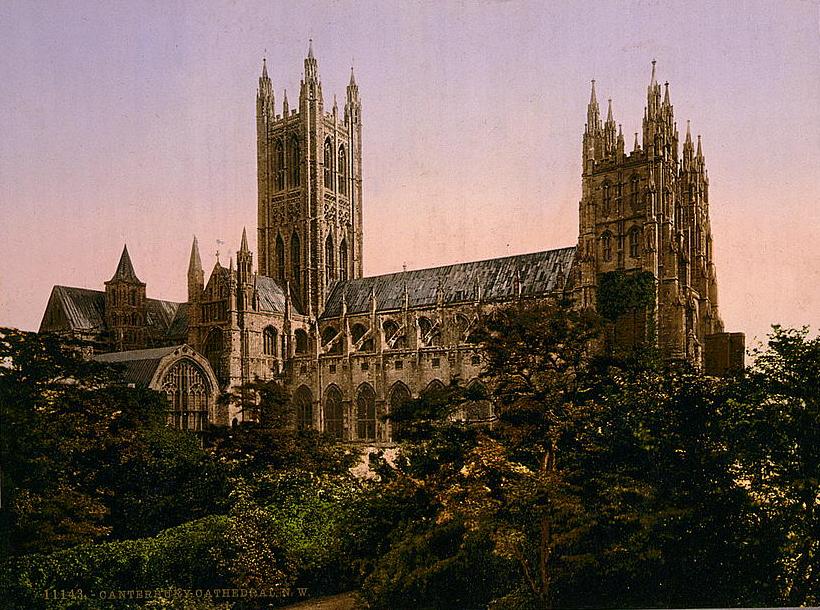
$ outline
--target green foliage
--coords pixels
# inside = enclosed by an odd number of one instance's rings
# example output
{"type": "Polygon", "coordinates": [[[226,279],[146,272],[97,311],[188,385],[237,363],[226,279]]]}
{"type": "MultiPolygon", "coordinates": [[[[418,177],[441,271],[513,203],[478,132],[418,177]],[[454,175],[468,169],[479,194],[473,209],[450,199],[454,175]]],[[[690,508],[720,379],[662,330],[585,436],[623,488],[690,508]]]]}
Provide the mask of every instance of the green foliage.
{"type": "Polygon", "coordinates": [[[2,328],[0,338],[0,400],[3,425],[0,435],[4,500],[8,508],[0,512],[0,540],[6,553],[46,552],[105,539],[148,535],[220,509],[219,498],[225,494],[225,479],[218,466],[202,452],[193,436],[165,428],[166,401],[162,395],[147,389],[123,387],[118,381],[119,369],[83,358],[83,345],[52,337],[2,328]]]}
{"type": "Polygon", "coordinates": [[[613,271],[600,274],[598,278],[597,303],[597,310],[607,320],[614,321],[624,313],[640,308],[653,308],[655,304],[655,296],[656,288],[654,275],[645,271],[627,274],[622,271],[613,271]]]}

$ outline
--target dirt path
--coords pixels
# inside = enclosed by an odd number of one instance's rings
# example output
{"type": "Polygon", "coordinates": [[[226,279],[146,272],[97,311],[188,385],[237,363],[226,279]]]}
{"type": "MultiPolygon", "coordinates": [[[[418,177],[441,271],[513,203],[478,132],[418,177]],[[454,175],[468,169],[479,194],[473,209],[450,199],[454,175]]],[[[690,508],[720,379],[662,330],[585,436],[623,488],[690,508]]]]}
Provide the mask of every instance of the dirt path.
{"type": "Polygon", "coordinates": [[[362,607],[357,605],[357,601],[354,593],[344,593],[338,595],[327,597],[313,599],[284,607],[282,610],[357,610],[362,607]]]}

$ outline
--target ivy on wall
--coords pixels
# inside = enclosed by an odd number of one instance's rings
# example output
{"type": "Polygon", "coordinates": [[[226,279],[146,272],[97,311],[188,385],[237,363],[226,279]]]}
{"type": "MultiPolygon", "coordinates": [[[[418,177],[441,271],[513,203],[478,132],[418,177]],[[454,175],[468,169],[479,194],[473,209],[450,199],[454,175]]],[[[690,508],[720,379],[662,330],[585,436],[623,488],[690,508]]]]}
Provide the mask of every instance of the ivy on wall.
{"type": "Polygon", "coordinates": [[[656,295],[655,279],[652,273],[645,271],[627,274],[622,271],[613,271],[600,274],[598,283],[597,300],[597,307],[599,314],[608,320],[613,321],[626,312],[645,307],[649,309],[654,308],[656,295]]]}

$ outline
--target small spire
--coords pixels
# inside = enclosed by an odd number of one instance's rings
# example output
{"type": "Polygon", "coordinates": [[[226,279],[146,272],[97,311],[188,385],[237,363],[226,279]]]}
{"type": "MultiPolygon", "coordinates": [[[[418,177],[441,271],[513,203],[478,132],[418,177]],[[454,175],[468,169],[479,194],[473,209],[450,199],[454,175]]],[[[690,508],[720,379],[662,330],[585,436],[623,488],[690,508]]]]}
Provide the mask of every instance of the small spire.
{"type": "Polygon", "coordinates": [[[263,60],[262,75],[263,78],[268,78],[267,68],[266,65],[266,57],[263,56],[263,60]]]}
{"type": "Polygon", "coordinates": [[[612,104],[612,98],[608,99],[608,108],[607,121],[609,122],[613,121],[612,104]]]}
{"type": "Polygon", "coordinates": [[[118,280],[123,280],[141,283],[136,275],[127,249],[127,245],[124,244],[124,247],[115,273],[111,280],[111,281],[118,280]]]}
{"type": "Polygon", "coordinates": [[[289,105],[287,95],[287,91],[285,88],[283,91],[283,116],[287,117],[289,110],[289,105]]]}
{"type": "Polygon", "coordinates": [[[234,265],[233,256],[231,255],[229,259],[229,270],[231,275],[233,274],[234,270],[234,265]]]}
{"type": "Polygon", "coordinates": [[[591,82],[591,89],[590,104],[595,104],[597,103],[596,96],[595,84],[596,82],[594,78],[591,82]]]}
{"type": "Polygon", "coordinates": [[[652,70],[651,74],[650,87],[656,85],[656,78],[655,71],[656,61],[654,58],[651,63],[652,63],[652,70]]]}
{"type": "Polygon", "coordinates": [[[697,151],[696,153],[697,157],[702,158],[701,137],[699,134],[697,137],[697,151]]]}
{"type": "Polygon", "coordinates": [[[333,107],[333,112],[335,115],[338,111],[338,108],[337,99],[335,94],[334,92],[333,100],[333,104],[332,109],[333,107]]]}
{"type": "Polygon", "coordinates": [[[669,83],[665,82],[664,104],[665,105],[670,105],[669,88],[669,83]]]}
{"type": "Polygon", "coordinates": [[[249,251],[246,232],[246,228],[243,227],[243,231],[241,241],[240,252],[249,252],[249,251]]]}
{"type": "Polygon", "coordinates": [[[350,76],[349,85],[351,86],[355,86],[356,84],[354,73],[354,69],[352,65],[351,64],[350,76]]]}
{"type": "Polygon", "coordinates": [[[635,132],[634,142],[633,147],[633,152],[639,150],[638,132],[635,132]]]}
{"type": "Polygon", "coordinates": [[[312,59],[314,58],[312,44],[312,38],[310,38],[309,41],[309,47],[308,54],[308,58],[312,59]]]}
{"type": "Polygon", "coordinates": [[[189,273],[203,270],[198,246],[198,242],[196,236],[194,236],[192,246],[190,259],[189,266],[189,273]]]}
{"type": "Polygon", "coordinates": [[[690,145],[692,141],[691,136],[690,126],[690,122],[691,121],[687,120],[686,136],[685,140],[687,144],[688,142],[690,145]]]}

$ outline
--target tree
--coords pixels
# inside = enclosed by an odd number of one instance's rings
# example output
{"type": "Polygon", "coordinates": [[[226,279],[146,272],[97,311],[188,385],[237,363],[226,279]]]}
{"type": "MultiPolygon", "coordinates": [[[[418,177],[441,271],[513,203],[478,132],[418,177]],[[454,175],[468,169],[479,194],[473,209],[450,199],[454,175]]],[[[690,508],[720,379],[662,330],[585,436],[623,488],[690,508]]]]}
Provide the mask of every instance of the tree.
{"type": "Polygon", "coordinates": [[[820,604],[820,472],[820,337],[810,338],[809,328],[785,329],[774,325],[766,347],[754,350],[755,361],[741,386],[734,409],[732,436],[739,459],[739,478],[752,494],[759,508],[759,517],[777,537],[773,545],[778,550],[777,571],[782,597],[774,603],[792,606],[820,604]]]}

